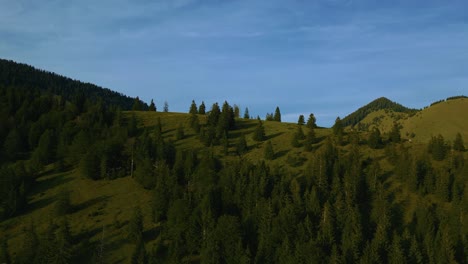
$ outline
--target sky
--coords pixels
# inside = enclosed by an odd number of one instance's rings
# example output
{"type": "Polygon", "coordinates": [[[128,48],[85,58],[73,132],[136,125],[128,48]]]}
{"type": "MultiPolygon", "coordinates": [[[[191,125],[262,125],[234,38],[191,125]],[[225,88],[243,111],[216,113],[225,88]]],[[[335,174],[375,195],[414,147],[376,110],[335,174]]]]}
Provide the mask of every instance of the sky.
{"type": "Polygon", "coordinates": [[[163,108],[164,100],[168,102],[170,111],[187,112],[193,98],[199,105],[203,100],[209,109],[213,102],[239,104],[242,113],[247,106],[251,115],[263,118],[279,105],[283,121],[296,122],[300,114],[315,113],[318,125],[331,126],[337,116],[343,117],[376,98],[384,96],[409,107],[421,108],[446,97],[468,93],[468,1],[462,0],[387,1],[375,0],[108,0],[42,0],[0,0],[0,57],[20,62],[86,82],[90,82],[149,102],[153,98],[159,110],[163,108]]]}

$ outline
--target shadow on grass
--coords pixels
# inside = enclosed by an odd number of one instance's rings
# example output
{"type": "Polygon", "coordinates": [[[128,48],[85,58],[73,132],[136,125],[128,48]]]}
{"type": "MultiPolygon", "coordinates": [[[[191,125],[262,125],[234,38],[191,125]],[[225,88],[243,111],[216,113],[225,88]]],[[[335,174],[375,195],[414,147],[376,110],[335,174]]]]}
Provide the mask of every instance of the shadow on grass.
{"type": "Polygon", "coordinates": [[[160,235],[161,231],[161,227],[159,226],[157,226],[143,232],[143,240],[146,242],[152,241],[157,239],[156,238],[160,235]]]}
{"type": "Polygon", "coordinates": [[[100,196],[102,197],[97,197],[86,201],[82,203],[78,204],[73,207],[73,211],[75,212],[88,208],[100,203],[106,202],[111,196],[100,196]]]}
{"type": "Polygon", "coordinates": [[[240,121],[242,122],[236,122],[236,130],[241,130],[254,128],[257,124],[256,122],[244,121],[240,121]]]}
{"type": "Polygon", "coordinates": [[[282,150],[284,151],[279,151],[275,153],[274,158],[276,159],[284,156],[290,151],[288,150],[282,150]]]}
{"type": "Polygon", "coordinates": [[[72,181],[72,178],[68,177],[65,177],[71,174],[71,172],[64,172],[50,177],[44,180],[44,176],[37,178],[32,191],[31,194],[33,195],[42,193],[48,190],[48,189],[56,187],[72,181]]]}
{"type": "Polygon", "coordinates": [[[270,140],[283,134],[284,134],[284,132],[281,132],[277,133],[266,136],[266,140],[270,140]]]}

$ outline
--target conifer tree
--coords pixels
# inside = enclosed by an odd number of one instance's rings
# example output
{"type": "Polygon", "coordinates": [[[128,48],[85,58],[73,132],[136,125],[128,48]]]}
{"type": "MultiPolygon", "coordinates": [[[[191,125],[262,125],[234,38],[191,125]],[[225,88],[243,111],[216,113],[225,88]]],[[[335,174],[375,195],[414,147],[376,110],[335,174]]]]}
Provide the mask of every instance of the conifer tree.
{"type": "Polygon", "coordinates": [[[463,139],[460,133],[457,133],[456,137],[453,144],[453,150],[463,152],[465,151],[465,148],[463,139]]]}
{"type": "Polygon", "coordinates": [[[247,142],[245,137],[244,134],[241,134],[237,143],[237,151],[238,155],[241,155],[245,153],[248,149],[247,142]]]}
{"type": "Polygon", "coordinates": [[[313,129],[317,127],[316,124],[316,119],[313,113],[312,112],[309,116],[308,120],[307,121],[307,127],[311,129],[313,129]]]}
{"type": "Polygon", "coordinates": [[[246,107],[245,109],[243,118],[246,119],[250,119],[249,109],[246,107]]]}
{"type": "Polygon", "coordinates": [[[169,106],[167,101],[165,101],[164,104],[163,112],[167,113],[168,111],[169,113],[169,106]]]}
{"type": "Polygon", "coordinates": [[[261,141],[265,140],[265,130],[263,126],[263,122],[260,120],[258,120],[258,122],[253,134],[252,139],[256,141],[261,141]]]}
{"type": "Polygon", "coordinates": [[[267,160],[273,160],[275,156],[275,153],[271,141],[267,141],[266,144],[264,151],[264,158],[267,160]]]}
{"type": "Polygon", "coordinates": [[[301,145],[299,141],[299,136],[301,136],[297,133],[295,133],[292,135],[291,142],[291,146],[295,148],[300,147],[301,145]]]}
{"type": "Polygon", "coordinates": [[[0,239],[1,240],[0,251],[0,263],[10,264],[11,263],[11,259],[10,255],[8,251],[8,246],[7,241],[5,237],[4,237],[0,239]]]}
{"type": "Polygon", "coordinates": [[[369,135],[368,142],[369,147],[373,148],[374,149],[380,148],[382,145],[382,140],[381,136],[380,131],[377,127],[374,127],[369,135]]]}
{"type": "Polygon", "coordinates": [[[134,208],[132,216],[129,223],[128,230],[128,238],[132,241],[136,243],[140,240],[142,239],[143,229],[143,216],[140,207],[139,208],[138,206],[134,208]]]}
{"type": "Polygon", "coordinates": [[[235,104],[233,108],[234,108],[234,117],[236,118],[240,118],[240,110],[239,106],[235,104]]]}
{"type": "Polygon", "coordinates": [[[305,122],[304,115],[300,115],[298,119],[298,125],[302,126],[303,124],[304,126],[305,122]]]}
{"type": "Polygon", "coordinates": [[[207,114],[206,113],[206,107],[204,102],[203,100],[199,107],[198,114],[203,115],[207,114]]]}
{"type": "Polygon", "coordinates": [[[393,126],[391,132],[390,130],[389,138],[392,143],[399,143],[401,140],[400,128],[398,123],[394,122],[393,126]]]}
{"type": "Polygon", "coordinates": [[[190,115],[191,114],[198,114],[197,106],[194,100],[193,99],[189,110],[190,115]]]}
{"type": "Polygon", "coordinates": [[[279,107],[277,106],[275,110],[275,112],[273,118],[274,121],[281,122],[281,113],[279,107]]]}
{"type": "Polygon", "coordinates": [[[296,135],[297,133],[297,138],[300,140],[304,140],[306,138],[304,133],[302,129],[302,126],[299,125],[297,128],[296,135]]]}
{"type": "Polygon", "coordinates": [[[137,96],[134,101],[132,108],[133,111],[141,111],[143,107],[142,108],[142,103],[138,96],[137,96]]]}
{"type": "Polygon", "coordinates": [[[148,111],[153,112],[155,112],[157,110],[154,102],[152,98],[151,101],[150,105],[148,109],[148,111]]]}

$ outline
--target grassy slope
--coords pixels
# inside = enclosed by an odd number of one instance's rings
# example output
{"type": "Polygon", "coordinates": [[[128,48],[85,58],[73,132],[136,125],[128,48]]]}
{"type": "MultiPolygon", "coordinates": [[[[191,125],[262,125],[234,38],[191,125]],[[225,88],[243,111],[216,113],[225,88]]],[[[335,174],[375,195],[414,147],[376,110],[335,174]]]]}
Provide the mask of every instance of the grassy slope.
{"type": "Polygon", "coordinates": [[[468,142],[468,99],[464,98],[462,99],[450,100],[437,104],[425,109],[414,116],[402,122],[403,125],[402,134],[415,132],[415,140],[422,142],[426,142],[433,136],[439,134],[443,135],[445,139],[454,140],[456,133],[461,133],[466,143],[468,142]]]}

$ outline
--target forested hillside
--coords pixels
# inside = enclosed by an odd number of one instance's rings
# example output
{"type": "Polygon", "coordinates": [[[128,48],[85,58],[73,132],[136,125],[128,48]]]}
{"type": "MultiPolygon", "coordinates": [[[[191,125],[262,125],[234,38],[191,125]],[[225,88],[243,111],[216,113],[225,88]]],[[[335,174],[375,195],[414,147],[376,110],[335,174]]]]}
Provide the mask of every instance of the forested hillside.
{"type": "Polygon", "coordinates": [[[342,121],[345,126],[352,126],[358,124],[362,120],[369,114],[376,111],[381,110],[388,110],[399,113],[414,113],[418,110],[407,108],[402,105],[392,101],[384,97],[381,97],[360,108],[354,112],[345,117],[342,121]]]}
{"type": "MultiPolygon", "coordinates": [[[[79,106],[73,96],[65,96],[67,87],[49,88],[47,81],[33,87],[24,82],[0,83],[0,143],[2,147],[0,162],[0,262],[11,263],[467,263],[468,235],[468,156],[461,131],[454,131],[455,140],[449,141],[441,135],[435,135],[428,141],[415,144],[406,140],[397,124],[387,133],[382,133],[376,128],[366,131],[348,131],[340,118],[331,129],[317,128],[314,114],[310,114],[307,123],[302,115],[297,124],[282,123],[279,107],[271,120],[252,119],[227,102],[197,105],[195,101],[187,105],[188,114],[150,111],[121,111],[122,107],[96,95],[79,106]]],[[[141,109],[142,102],[135,99],[128,108],[141,109]]],[[[10,80],[14,71],[9,69],[10,80]]]]}
{"type": "MultiPolygon", "coordinates": [[[[121,108],[123,110],[130,110],[133,105],[134,98],[129,97],[106,88],[103,88],[90,83],[85,83],[47,71],[38,69],[28,65],[8,60],[0,59],[0,86],[7,88],[16,88],[37,89],[42,93],[48,93],[52,95],[58,95],[69,101],[73,101],[80,110],[81,110],[86,99],[92,102],[102,101],[106,104],[121,108]]],[[[146,104],[142,104],[144,109],[148,107],[146,104]]]]}

